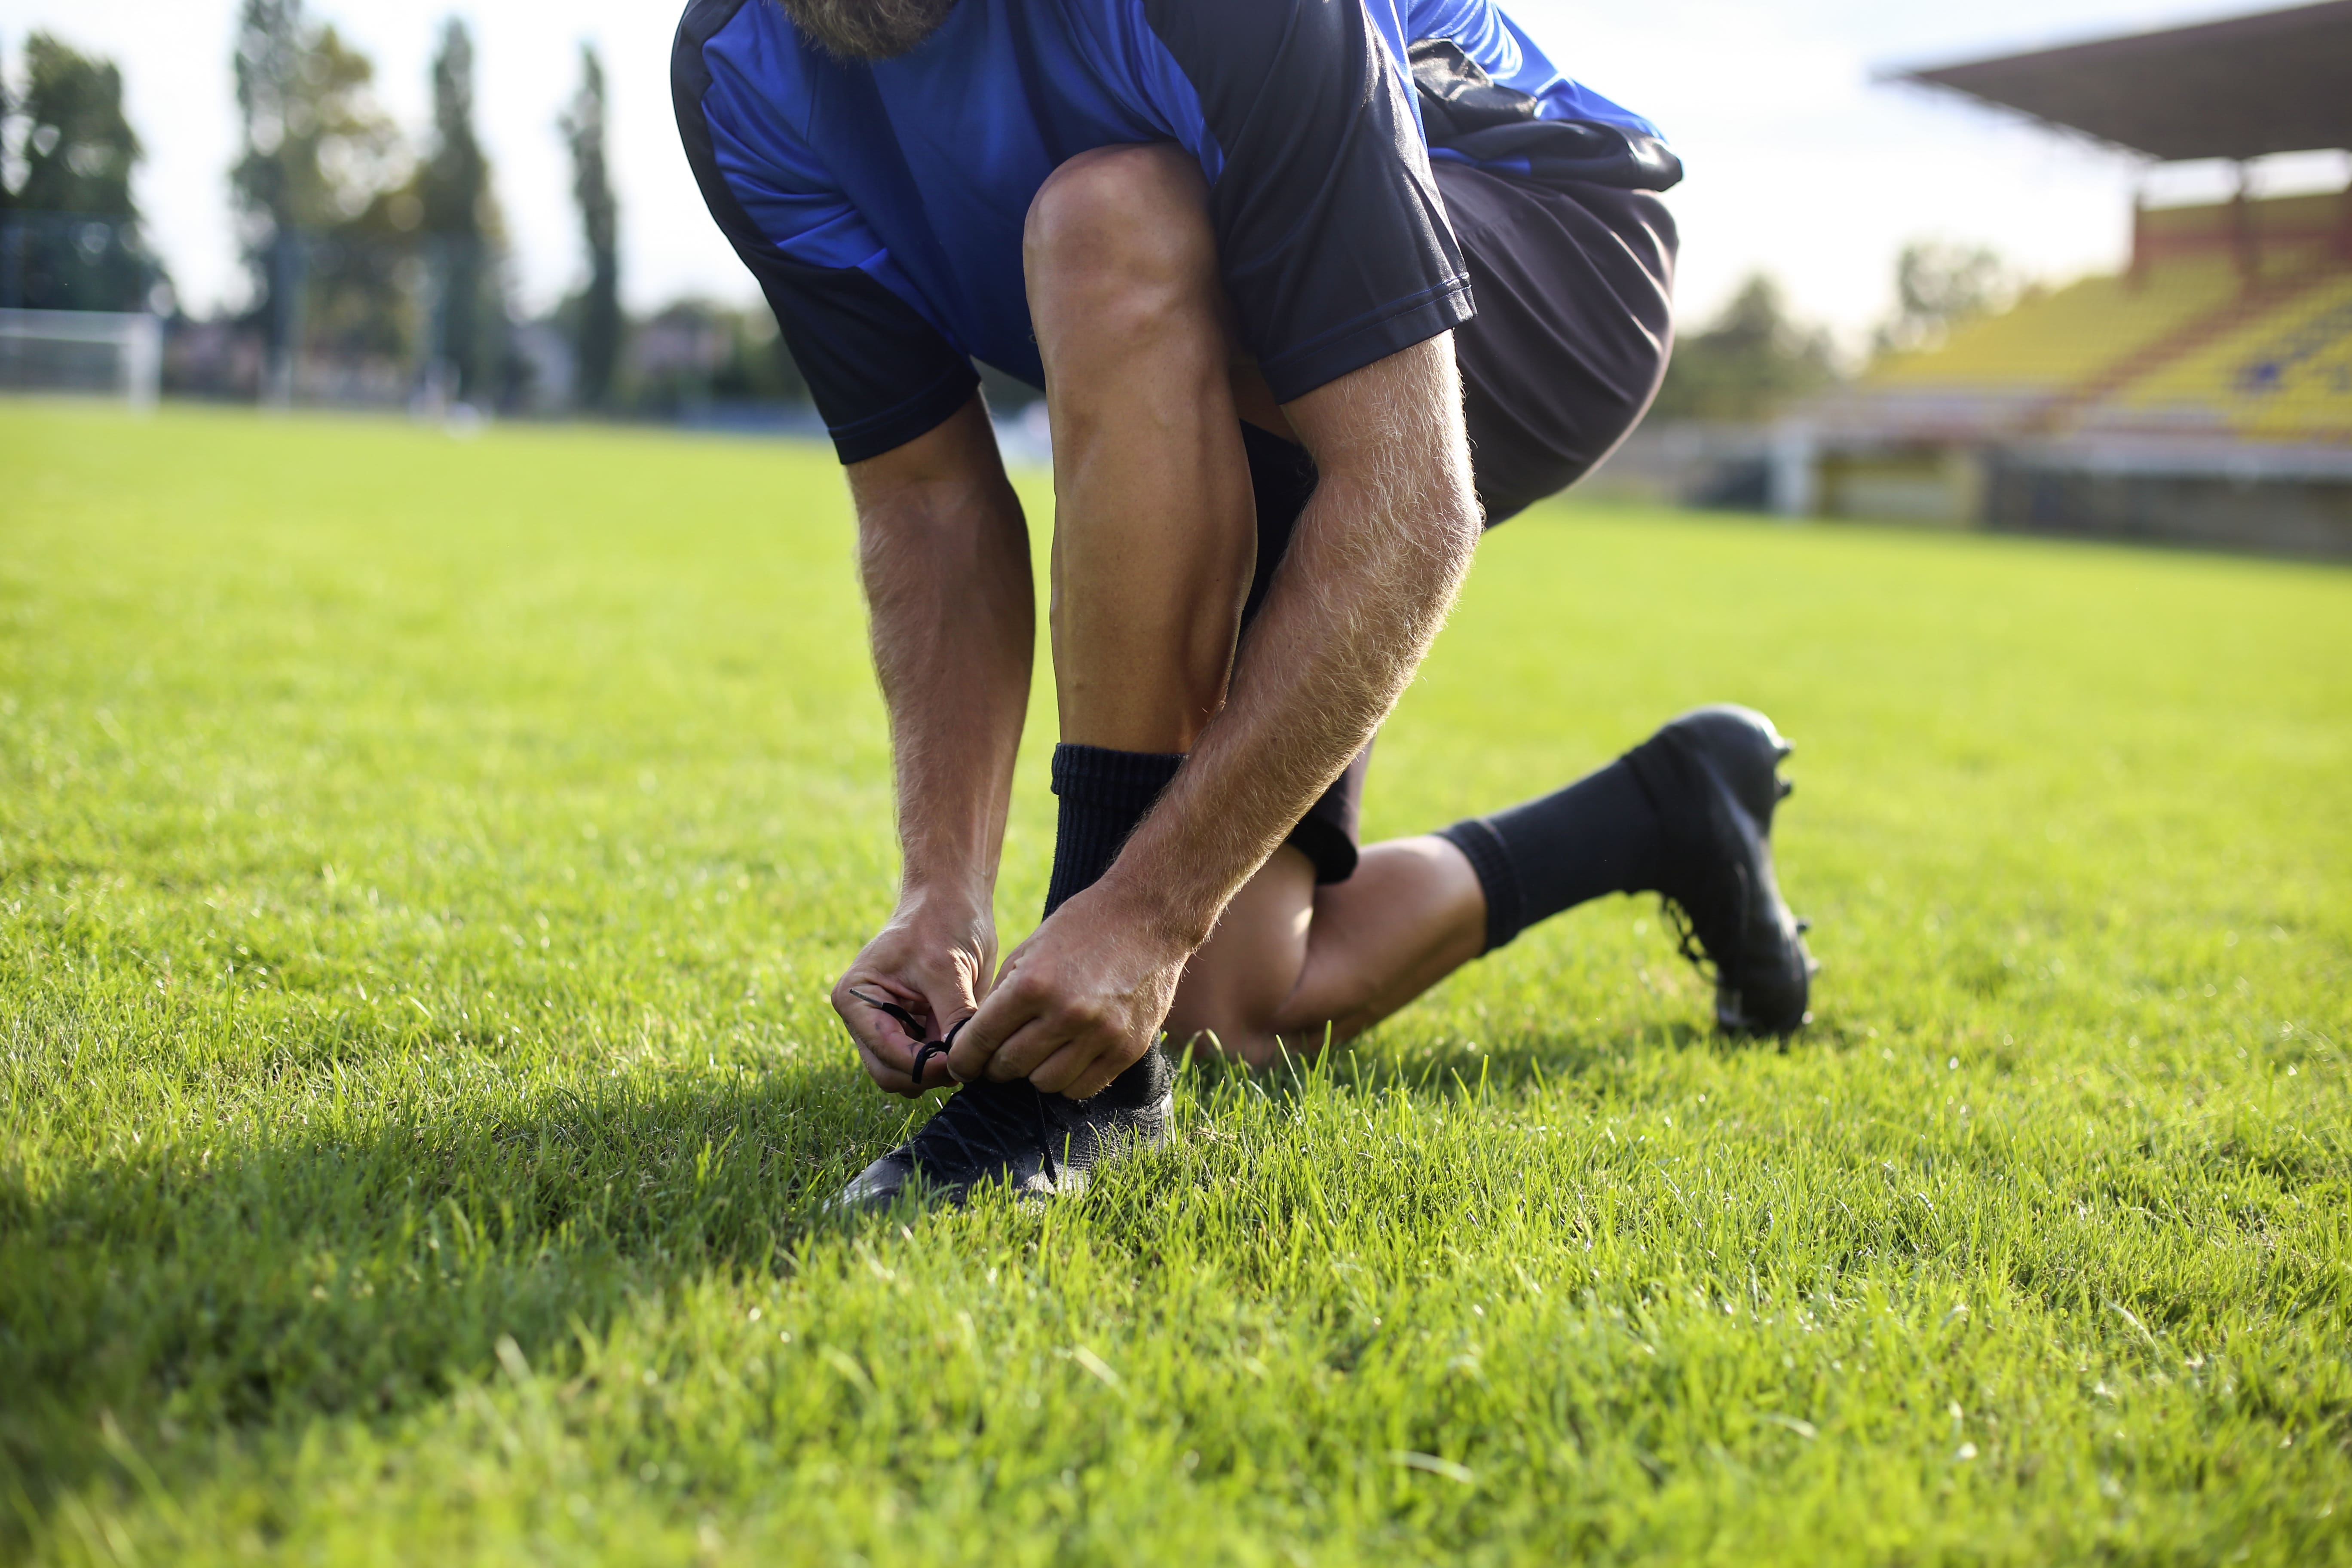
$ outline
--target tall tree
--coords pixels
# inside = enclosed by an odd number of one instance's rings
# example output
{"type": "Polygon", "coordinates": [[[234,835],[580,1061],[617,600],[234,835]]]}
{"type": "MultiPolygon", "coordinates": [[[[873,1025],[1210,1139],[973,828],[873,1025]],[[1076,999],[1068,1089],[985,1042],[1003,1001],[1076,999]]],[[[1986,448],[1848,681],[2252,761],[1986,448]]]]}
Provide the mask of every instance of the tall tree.
{"type": "Polygon", "coordinates": [[[490,185],[490,168],[474,129],[474,55],[469,32],[460,19],[446,21],[432,73],[435,142],[417,179],[423,226],[438,279],[434,335],[437,359],[454,371],[456,393],[478,397],[490,389],[499,355],[503,310],[496,263],[500,224],[490,185]]]}
{"type": "Polygon", "coordinates": [[[5,47],[0,47],[0,222],[5,222],[5,216],[14,205],[14,191],[17,176],[7,152],[16,111],[15,96],[10,87],[5,64],[5,47]]]}
{"type": "Polygon", "coordinates": [[[23,171],[16,184],[6,289],[13,301],[37,308],[123,310],[143,308],[159,274],[141,236],[131,177],[143,152],[123,112],[121,74],[113,63],[87,57],[47,32],[36,32],[26,40],[26,89],[17,108],[23,171]]]}
{"type": "Polygon", "coordinates": [[[618,206],[610,183],[606,147],[607,110],[604,75],[594,46],[582,44],[583,82],[559,122],[573,161],[573,184],[589,263],[588,279],[579,300],[575,342],[579,401],[593,408],[609,403],[624,327],[618,291],[618,206]]]}
{"type": "Polygon", "coordinates": [[[396,128],[373,98],[373,64],[330,26],[309,24],[298,0],[244,0],[234,70],[244,142],[231,180],[241,239],[254,286],[253,314],[262,326],[269,353],[269,395],[289,396],[295,358],[316,321],[346,340],[359,321],[368,324],[359,334],[379,352],[398,353],[405,309],[391,256],[351,243],[356,228],[385,226],[371,216],[406,176],[408,157],[396,128]]]}
{"type": "Polygon", "coordinates": [[[26,231],[16,220],[15,189],[22,175],[13,149],[18,146],[18,103],[5,68],[5,51],[0,51],[0,308],[18,308],[25,302],[26,231]]]}
{"type": "Polygon", "coordinates": [[[1769,417],[1791,400],[1828,386],[1837,376],[1828,333],[1800,322],[1793,317],[1779,285],[1767,275],[1752,275],[1719,317],[1704,329],[1679,338],[1652,417],[1750,421],[1769,417]]]}
{"type": "Polygon", "coordinates": [[[262,324],[268,361],[267,395],[282,401],[291,395],[294,361],[299,346],[303,263],[302,220],[312,205],[310,196],[316,162],[302,156],[304,54],[300,0],[244,0],[233,67],[242,128],[242,153],[231,176],[244,250],[254,282],[254,313],[262,324]]]}
{"type": "Polygon", "coordinates": [[[16,195],[20,205],[36,210],[135,220],[137,215],[130,180],[143,150],[123,114],[121,73],[113,63],[84,56],[47,32],[35,32],[26,39],[26,87],[23,100],[25,170],[16,195]]]}

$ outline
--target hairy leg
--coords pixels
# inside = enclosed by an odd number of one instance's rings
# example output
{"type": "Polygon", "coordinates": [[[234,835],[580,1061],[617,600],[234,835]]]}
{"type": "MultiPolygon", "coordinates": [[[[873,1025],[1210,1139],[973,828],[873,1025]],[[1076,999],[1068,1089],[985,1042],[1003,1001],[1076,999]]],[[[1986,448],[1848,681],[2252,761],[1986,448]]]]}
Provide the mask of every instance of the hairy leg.
{"type": "Polygon", "coordinates": [[[1030,308],[1047,378],[1056,494],[1051,622],[1062,741],[1131,752],[1183,752],[1224,700],[1239,619],[1255,557],[1255,510],[1231,379],[1231,338],[1201,172],[1181,148],[1152,145],[1098,149],[1061,164],[1033,204],[1024,241],[1030,308]]]}
{"type": "MultiPolygon", "coordinates": [[[[1129,752],[1182,752],[1223,700],[1255,550],[1255,513],[1237,416],[1288,436],[1288,425],[1255,370],[1238,362],[1198,166],[1176,147],[1156,145],[1099,149],[1062,164],[1033,205],[1024,244],[1030,301],[1047,382],[1057,489],[1051,618],[1062,740],[1129,752]]],[[[1349,881],[1318,889],[1306,857],[1286,846],[1245,888],[1188,969],[1168,1023],[1178,1042],[1205,1034],[1254,1064],[1360,1033],[1482,950],[1485,899],[1465,858],[1445,840],[1423,837],[1370,847],[1349,881]]]]}
{"type": "Polygon", "coordinates": [[[1306,856],[1284,847],[1234,901],[1213,936],[1189,965],[1167,1025],[1171,1043],[1221,1050],[1258,1068],[1285,1055],[1311,1056],[1326,1044],[1349,1039],[1401,1008],[1483,951],[1486,931],[1486,899],[1468,862],[1453,844],[1432,835],[1369,845],[1351,879],[1318,888],[1306,856]]]}

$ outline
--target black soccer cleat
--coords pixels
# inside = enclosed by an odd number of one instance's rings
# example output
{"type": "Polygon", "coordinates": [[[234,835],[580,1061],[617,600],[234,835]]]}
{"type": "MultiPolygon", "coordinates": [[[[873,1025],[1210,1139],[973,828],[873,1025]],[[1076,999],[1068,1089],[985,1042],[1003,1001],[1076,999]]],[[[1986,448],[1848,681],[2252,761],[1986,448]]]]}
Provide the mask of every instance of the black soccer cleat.
{"type": "Polygon", "coordinates": [[[1794,918],[1778,889],[1769,839],[1774,810],[1793,786],[1777,777],[1777,764],[1793,750],[1765,715],[1742,706],[1717,705],[1685,713],[1626,756],[1662,819],[1667,868],[1660,890],[1668,913],[1681,929],[1683,954],[1716,981],[1717,1024],[1726,1033],[1786,1036],[1809,1021],[1810,981],[1818,967],[1802,944],[1803,923],[1794,918]]]}
{"type": "Polygon", "coordinates": [[[1159,1145],[1167,1139],[1173,1117],[1172,1068],[1156,1046],[1096,1098],[1082,1101],[1039,1090],[1024,1079],[1004,1084],[983,1080],[961,1086],[909,1141],[873,1162],[842,1191],[833,1207],[878,1211],[910,1192],[960,1205],[976,1186],[1003,1181],[1019,1196],[1041,1198],[1082,1192],[1097,1164],[1130,1148],[1159,1145]]]}

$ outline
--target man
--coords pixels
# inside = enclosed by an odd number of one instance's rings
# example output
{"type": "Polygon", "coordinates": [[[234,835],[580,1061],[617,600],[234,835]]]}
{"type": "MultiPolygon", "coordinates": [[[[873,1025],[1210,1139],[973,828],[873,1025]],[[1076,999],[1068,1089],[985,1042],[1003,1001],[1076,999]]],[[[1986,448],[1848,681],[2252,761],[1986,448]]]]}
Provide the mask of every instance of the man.
{"type": "Polygon", "coordinates": [[[672,75],[681,133],[709,208],[761,285],[848,469],[879,678],[891,719],[904,868],[898,908],[834,993],[870,1076],[901,1095],[961,1085],[910,1142],[876,1161],[843,1195],[852,1205],[1001,1180],[1034,1194],[1073,1191],[1100,1157],[1165,1134],[1171,1071],[1158,1037],[1212,1045],[1255,1063],[1353,1036],[1532,921],[1609,890],[1658,890],[1717,971],[1723,1026],[1785,1034],[1805,1020],[1811,963],[1774,882],[1768,837],[1786,745],[1760,714],[1703,709],[1558,795],[1428,836],[1358,848],[1355,826],[1368,744],[1447,614],[1480,530],[1580,478],[1633,427],[1664,374],[1675,231],[1656,193],[1681,172],[1652,125],[1565,78],[1489,0],[693,0],[679,28],[672,75]],[[1050,626],[1062,737],[1052,764],[1060,822],[1045,923],[998,968],[992,901],[1034,641],[1028,536],[976,389],[975,359],[1046,391],[1056,488],[1050,626]]]}

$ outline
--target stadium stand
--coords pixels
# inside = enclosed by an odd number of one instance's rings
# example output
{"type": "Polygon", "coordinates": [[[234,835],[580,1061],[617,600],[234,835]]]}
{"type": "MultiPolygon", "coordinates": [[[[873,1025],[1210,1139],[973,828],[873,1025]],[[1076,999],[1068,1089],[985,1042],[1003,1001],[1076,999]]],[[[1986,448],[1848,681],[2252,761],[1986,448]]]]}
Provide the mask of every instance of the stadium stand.
{"type": "Polygon", "coordinates": [[[1934,351],[1897,355],[1874,367],[1863,384],[1874,392],[1971,395],[1988,400],[1987,417],[2009,411],[2023,416],[2097,381],[2117,365],[2133,361],[2230,308],[2239,294],[2238,279],[2225,261],[2204,260],[2174,264],[2140,281],[2127,277],[2086,279],[2049,295],[2034,298],[2000,315],[1968,324],[1934,351]]]}
{"type": "MultiPolygon", "coordinates": [[[[2189,433],[2279,440],[2352,442],[2352,259],[2326,237],[2315,240],[2284,224],[2266,223],[2278,236],[2245,259],[2183,240],[2201,231],[2225,231],[2233,215],[2229,205],[2146,212],[2142,226],[2170,239],[2121,276],[2090,278],[1964,327],[1931,351],[1893,356],[1872,367],[1856,387],[1851,413],[1905,413],[1913,430],[1939,424],[1955,434],[2189,433]]],[[[2283,215],[2297,220],[2341,204],[2335,196],[2242,204],[2255,222],[2283,215]]]]}
{"type": "MultiPolygon", "coordinates": [[[[1934,349],[1884,359],[1845,391],[1807,409],[1748,454],[1769,472],[1756,488],[1780,510],[2145,538],[2313,554],[2352,556],[2352,185],[2342,192],[2252,200],[2242,177],[2236,199],[2206,205],[2136,209],[2131,259],[2120,275],[2084,279],[1959,329],[1934,349]]],[[[1958,66],[1896,72],[1894,79],[1958,91],[2163,162],[2255,157],[2352,146],[2352,0],[2323,4],[1958,66]]]]}

